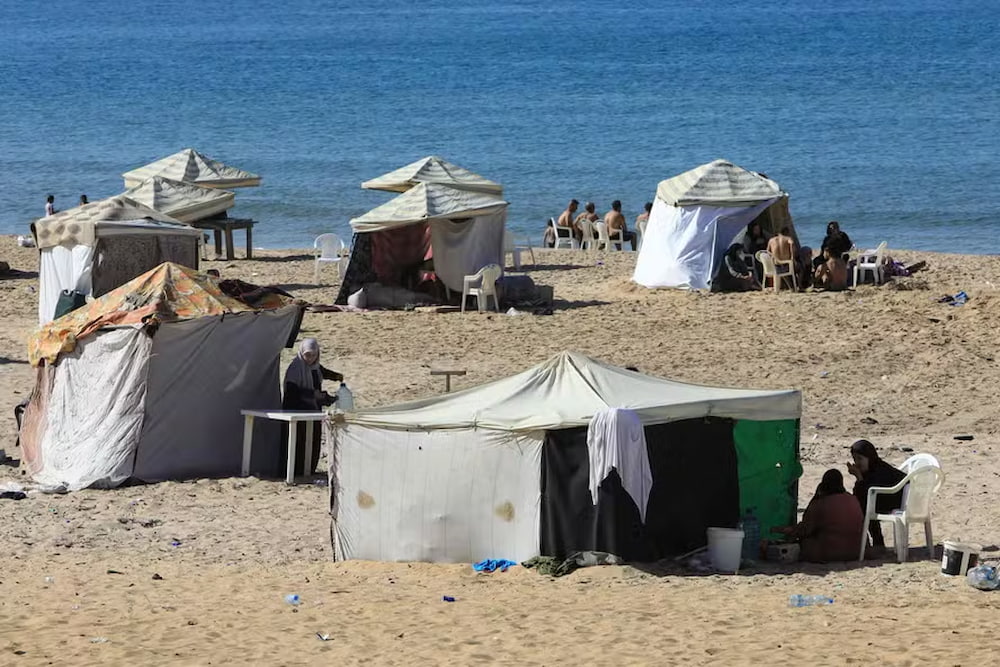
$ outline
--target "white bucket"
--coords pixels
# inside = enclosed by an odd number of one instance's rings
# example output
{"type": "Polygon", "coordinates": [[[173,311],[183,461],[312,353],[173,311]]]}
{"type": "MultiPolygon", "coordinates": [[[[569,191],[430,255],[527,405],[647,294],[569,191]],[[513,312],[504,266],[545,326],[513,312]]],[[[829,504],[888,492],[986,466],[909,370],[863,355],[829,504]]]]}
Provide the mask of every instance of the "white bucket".
{"type": "Polygon", "coordinates": [[[943,545],[944,550],[941,573],[948,576],[965,576],[969,569],[977,565],[979,553],[982,549],[981,545],[944,540],[943,545]]]}
{"type": "Polygon", "coordinates": [[[739,569],[744,535],[744,530],[715,527],[707,528],[708,550],[712,564],[718,570],[724,572],[735,572],[739,569]]]}

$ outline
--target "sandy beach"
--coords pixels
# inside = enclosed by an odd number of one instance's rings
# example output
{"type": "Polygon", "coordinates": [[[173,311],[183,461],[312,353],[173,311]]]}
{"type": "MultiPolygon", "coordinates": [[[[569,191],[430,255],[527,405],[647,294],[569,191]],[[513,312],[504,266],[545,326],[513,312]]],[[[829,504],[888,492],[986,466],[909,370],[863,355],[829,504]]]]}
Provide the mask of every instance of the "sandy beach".
{"type": "MultiPolygon", "coordinates": [[[[735,576],[699,576],[634,566],[587,568],[555,580],[518,567],[504,573],[478,574],[466,566],[331,561],[327,488],[317,484],[288,487],[281,481],[235,478],[166,483],[55,496],[34,494],[21,501],[0,500],[0,664],[400,664],[791,664],[991,664],[1000,614],[1000,593],[982,593],[940,573],[940,561],[928,560],[921,536],[911,535],[912,562],[757,567],[735,576]],[[829,593],[837,602],[823,608],[788,608],[788,594],[829,593]],[[293,608],[282,599],[295,592],[303,604],[293,608]]],[[[432,366],[467,369],[456,388],[501,378],[566,348],[653,374],[690,382],[759,388],[794,388],[803,391],[801,508],[825,469],[844,464],[851,441],[868,437],[890,463],[901,463],[910,449],[937,455],[948,477],[935,503],[934,539],[964,539],[986,545],[985,557],[1000,558],[1000,521],[994,495],[1000,486],[998,323],[1000,319],[1000,257],[891,251],[899,261],[926,260],[927,270],[889,284],[843,292],[711,294],[645,289],[629,281],[636,255],[535,250],[538,265],[526,269],[536,283],[553,286],[557,302],[552,316],[415,312],[307,313],[301,335],[320,339],[325,364],[344,373],[360,406],[382,405],[441,392],[444,381],[428,374],[432,366]],[[971,298],[960,308],[937,302],[938,298],[964,290],[971,298]]],[[[1,238],[0,257],[24,275],[0,281],[0,447],[17,459],[13,408],[34,386],[24,342],[37,322],[37,252],[1,238]]],[[[328,286],[312,286],[313,264],[307,250],[263,251],[255,260],[206,261],[225,276],[277,286],[315,304],[331,304],[337,295],[334,269],[324,273],[328,286]]],[[[24,481],[16,467],[2,466],[0,483],[24,481]]]]}

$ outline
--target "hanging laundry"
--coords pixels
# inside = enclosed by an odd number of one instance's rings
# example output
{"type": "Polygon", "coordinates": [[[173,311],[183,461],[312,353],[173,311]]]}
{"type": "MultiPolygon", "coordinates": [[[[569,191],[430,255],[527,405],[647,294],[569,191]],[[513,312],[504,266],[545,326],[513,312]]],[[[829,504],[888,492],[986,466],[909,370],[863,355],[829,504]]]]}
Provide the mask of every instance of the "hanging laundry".
{"type": "Polygon", "coordinates": [[[587,439],[590,468],[590,488],[593,504],[597,504],[599,487],[613,469],[617,470],[623,487],[638,507],[641,521],[645,522],[646,507],[652,484],[652,478],[643,426],[638,416],[634,411],[616,408],[607,408],[596,413],[589,424],[587,439]]]}

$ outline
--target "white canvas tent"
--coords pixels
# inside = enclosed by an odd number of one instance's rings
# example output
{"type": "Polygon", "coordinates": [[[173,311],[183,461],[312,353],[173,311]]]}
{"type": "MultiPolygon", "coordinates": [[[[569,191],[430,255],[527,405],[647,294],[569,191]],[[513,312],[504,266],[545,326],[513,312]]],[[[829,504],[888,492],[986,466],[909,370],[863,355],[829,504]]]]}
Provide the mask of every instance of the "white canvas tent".
{"type": "Polygon", "coordinates": [[[501,196],[503,189],[501,185],[437,156],[429,156],[376,178],[361,183],[363,188],[400,192],[404,192],[420,183],[437,183],[460,189],[482,192],[501,196]]]}
{"type": "Polygon", "coordinates": [[[127,190],[122,194],[157,211],[164,213],[177,220],[186,223],[193,222],[221,214],[231,208],[235,202],[235,193],[225,190],[205,187],[160,176],[154,176],[127,190]]]}
{"type": "MultiPolygon", "coordinates": [[[[20,436],[24,466],[36,482],[75,490],[89,486],[114,487],[131,478],[146,481],[239,474],[242,458],[242,408],[280,409],[280,351],[296,334],[302,308],[283,300],[270,310],[256,310],[222,293],[211,279],[188,268],[166,263],[38,330],[29,341],[29,359],[37,368],[36,385],[24,415],[20,436]]],[[[254,471],[277,472],[280,432],[263,424],[254,440],[254,471]]]]}
{"type": "Polygon", "coordinates": [[[120,195],[70,209],[36,220],[31,227],[39,252],[39,323],[44,324],[53,318],[62,291],[76,292],[86,297],[99,296],[166,261],[197,267],[199,259],[198,246],[201,232],[124,195],[120,195]]]}
{"type": "Polygon", "coordinates": [[[261,179],[259,175],[230,166],[206,156],[193,149],[189,148],[122,174],[126,188],[132,188],[154,176],[162,176],[178,181],[197,184],[205,187],[227,189],[241,187],[259,186],[261,179]]]}
{"type": "MultiPolygon", "coordinates": [[[[406,264],[418,263],[426,258],[428,249],[433,259],[435,273],[448,288],[461,293],[464,276],[473,274],[488,264],[502,264],[507,202],[492,195],[434,183],[420,183],[400,195],[350,222],[353,229],[358,235],[369,235],[373,257],[365,258],[371,263],[388,268],[375,277],[384,284],[394,284],[393,276],[386,275],[387,271],[406,264]]],[[[356,244],[344,281],[345,286],[351,285],[354,275],[371,275],[372,266],[361,267],[356,244]]]]}
{"type": "Polygon", "coordinates": [[[756,172],[749,171],[724,160],[716,160],[659,183],[633,276],[634,281],[647,287],[673,287],[695,289],[709,288],[726,250],[751,222],[763,214],[765,231],[775,233],[779,225],[791,225],[787,204],[787,195],[777,183],[756,172]]]}
{"type": "MultiPolygon", "coordinates": [[[[667,453],[665,469],[654,466],[654,494],[660,494],[648,523],[664,522],[665,531],[678,533],[669,516],[672,502],[705,502],[718,510],[705,518],[733,517],[742,502],[768,503],[772,526],[794,516],[795,500],[789,489],[797,475],[797,422],[802,408],[799,391],[763,391],[706,387],[670,381],[615,367],[566,351],[522,373],[475,388],[393,406],[345,414],[327,423],[331,437],[330,482],[334,557],[397,561],[474,562],[484,558],[526,559],[539,554],[555,555],[566,549],[604,547],[585,543],[597,532],[581,517],[588,512],[586,426],[597,411],[610,407],[634,409],[646,427],[651,460],[657,451],[667,453]],[[693,486],[686,497],[671,496],[675,489],[693,486]],[[684,448],[671,466],[670,447],[684,448]],[[700,457],[715,470],[696,469],[700,457]],[[679,474],[678,482],[665,481],[662,475],[679,474]],[[657,490],[658,482],[670,488],[657,490]]],[[[677,545],[678,535],[665,535],[660,542],[677,545]]],[[[694,539],[704,539],[704,529],[694,531],[694,539]]],[[[619,543],[622,553],[638,547],[619,543]]],[[[698,507],[684,508],[700,519],[698,507]]]]}

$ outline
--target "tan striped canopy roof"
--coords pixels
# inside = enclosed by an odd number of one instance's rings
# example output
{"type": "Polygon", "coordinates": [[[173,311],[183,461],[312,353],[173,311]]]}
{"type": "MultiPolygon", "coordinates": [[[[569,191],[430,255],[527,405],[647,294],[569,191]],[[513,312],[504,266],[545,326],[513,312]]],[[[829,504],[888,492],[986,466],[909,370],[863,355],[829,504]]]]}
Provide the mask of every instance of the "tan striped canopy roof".
{"type": "Polygon", "coordinates": [[[672,206],[745,206],[780,197],[787,196],[775,181],[721,159],[720,158],[674,177],[660,182],[657,189],[657,197],[672,206]]]}
{"type": "Polygon", "coordinates": [[[122,194],[182,222],[191,222],[204,219],[223,212],[232,207],[236,198],[233,192],[178,181],[160,176],[154,176],[122,194]]]}
{"type": "Polygon", "coordinates": [[[451,163],[438,156],[429,156],[377,178],[362,183],[362,188],[401,192],[405,192],[419,183],[435,183],[448,185],[457,188],[500,195],[503,190],[502,185],[478,175],[464,168],[451,163]]]}
{"type": "Polygon", "coordinates": [[[507,202],[489,194],[460,189],[445,185],[433,183],[420,183],[402,194],[361,216],[350,221],[353,230],[361,233],[378,231],[436,219],[465,219],[495,213],[507,207],[507,202]]]}
{"type": "Polygon", "coordinates": [[[159,212],[125,195],[112,197],[69,209],[35,220],[31,227],[39,249],[61,245],[96,245],[97,227],[126,226],[142,227],[152,231],[158,228],[165,233],[187,233],[196,236],[201,233],[164,213],[159,212]]]}
{"type": "Polygon", "coordinates": [[[131,188],[154,176],[163,176],[174,180],[197,184],[205,187],[218,188],[230,188],[256,186],[260,184],[261,176],[216,161],[192,149],[189,148],[123,174],[126,188],[131,188]]]}

